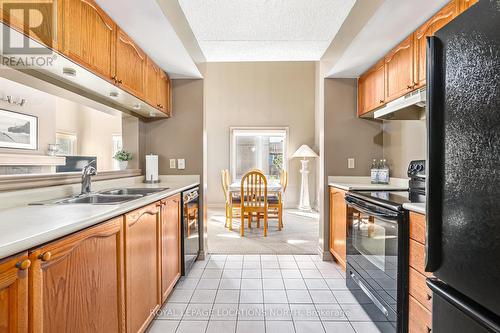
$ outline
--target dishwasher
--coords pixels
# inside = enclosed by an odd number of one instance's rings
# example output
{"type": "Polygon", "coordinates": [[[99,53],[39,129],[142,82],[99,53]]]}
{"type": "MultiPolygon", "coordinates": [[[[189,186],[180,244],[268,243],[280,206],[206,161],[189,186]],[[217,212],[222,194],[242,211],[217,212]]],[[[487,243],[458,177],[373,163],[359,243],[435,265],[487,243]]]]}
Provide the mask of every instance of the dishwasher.
{"type": "Polygon", "coordinates": [[[187,274],[198,257],[201,237],[200,236],[202,227],[200,221],[200,206],[199,202],[200,198],[199,191],[199,187],[195,187],[182,192],[182,196],[181,229],[182,234],[181,240],[182,260],[181,271],[183,276],[187,274]]]}

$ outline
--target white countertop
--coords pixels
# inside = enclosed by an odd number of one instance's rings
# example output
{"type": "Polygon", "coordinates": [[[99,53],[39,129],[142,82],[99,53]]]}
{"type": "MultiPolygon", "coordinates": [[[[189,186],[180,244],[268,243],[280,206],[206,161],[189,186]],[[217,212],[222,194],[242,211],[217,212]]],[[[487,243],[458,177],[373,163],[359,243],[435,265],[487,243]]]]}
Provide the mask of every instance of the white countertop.
{"type": "Polygon", "coordinates": [[[405,203],[404,205],[403,203],[403,208],[407,210],[415,212],[421,214],[426,214],[426,204],[424,203],[405,203]]]}
{"type": "Polygon", "coordinates": [[[366,177],[344,176],[329,176],[328,179],[328,185],[337,188],[347,191],[356,190],[408,190],[408,179],[394,178],[390,178],[390,184],[372,184],[370,177],[366,177]]]}
{"type": "Polygon", "coordinates": [[[176,194],[199,184],[199,179],[194,181],[192,176],[187,178],[176,177],[172,180],[167,180],[155,185],[139,184],[128,184],[122,187],[142,187],[159,188],[168,187],[169,189],[149,195],[145,197],[120,204],[111,205],[74,204],[35,206],[26,205],[0,210],[0,259],[35,247],[50,241],[70,234],[101,222],[105,221],[172,195],[176,194]]]}

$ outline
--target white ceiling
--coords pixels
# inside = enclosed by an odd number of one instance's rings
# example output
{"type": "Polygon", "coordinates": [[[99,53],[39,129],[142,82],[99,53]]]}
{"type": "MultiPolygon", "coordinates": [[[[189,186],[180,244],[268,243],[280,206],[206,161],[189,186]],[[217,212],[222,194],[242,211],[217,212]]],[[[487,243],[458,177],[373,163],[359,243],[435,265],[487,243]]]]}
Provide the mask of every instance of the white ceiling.
{"type": "Polygon", "coordinates": [[[158,3],[154,0],[108,0],[95,0],[105,11],[152,59],[173,78],[200,78],[202,77],[197,67],[174,30],[172,26],[164,15],[158,3]]]}
{"type": "Polygon", "coordinates": [[[208,62],[263,61],[310,61],[319,60],[340,28],[356,0],[178,0],[208,62]]]}
{"type": "Polygon", "coordinates": [[[386,0],[384,2],[349,45],[341,57],[329,72],[327,77],[348,78],[353,78],[357,77],[378,61],[390,50],[415,30],[442,7],[450,1],[448,0],[386,0]]]}

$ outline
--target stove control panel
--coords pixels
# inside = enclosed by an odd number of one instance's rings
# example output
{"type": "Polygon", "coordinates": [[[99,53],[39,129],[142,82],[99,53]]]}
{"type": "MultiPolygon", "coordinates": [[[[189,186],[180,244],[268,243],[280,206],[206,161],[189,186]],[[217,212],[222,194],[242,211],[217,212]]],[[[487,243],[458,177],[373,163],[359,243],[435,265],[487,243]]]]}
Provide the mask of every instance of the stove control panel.
{"type": "Polygon", "coordinates": [[[425,166],[426,162],[425,160],[415,160],[410,162],[407,173],[408,177],[413,178],[425,178],[426,174],[425,166]]]}

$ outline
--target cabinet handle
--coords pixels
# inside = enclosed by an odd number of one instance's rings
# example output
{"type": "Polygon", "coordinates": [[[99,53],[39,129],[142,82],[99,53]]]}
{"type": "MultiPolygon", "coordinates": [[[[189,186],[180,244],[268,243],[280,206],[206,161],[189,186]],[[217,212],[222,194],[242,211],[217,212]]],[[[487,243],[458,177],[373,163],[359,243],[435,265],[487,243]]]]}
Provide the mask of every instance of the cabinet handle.
{"type": "Polygon", "coordinates": [[[122,84],[123,81],[121,80],[116,80],[116,83],[121,84],[122,84]]]}
{"type": "Polygon", "coordinates": [[[21,261],[16,264],[16,267],[20,270],[24,270],[28,269],[31,265],[31,261],[28,259],[24,259],[26,260],[21,261]]]}
{"type": "Polygon", "coordinates": [[[432,295],[428,294],[427,295],[426,294],[427,300],[431,300],[432,299],[432,295]]]}
{"type": "Polygon", "coordinates": [[[407,88],[409,90],[413,88],[413,86],[412,85],[408,85],[407,88]]]}
{"type": "Polygon", "coordinates": [[[45,262],[50,260],[52,255],[51,252],[48,251],[44,253],[39,255],[38,258],[39,259],[45,262]]]}
{"type": "Polygon", "coordinates": [[[382,104],[386,101],[383,100],[379,100],[379,103],[382,104]]]}
{"type": "Polygon", "coordinates": [[[429,328],[426,324],[426,327],[427,333],[429,333],[433,330],[430,328],[429,328]]]}

